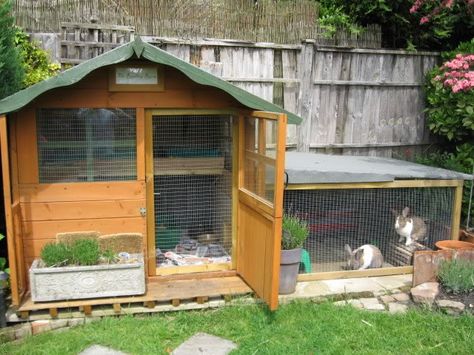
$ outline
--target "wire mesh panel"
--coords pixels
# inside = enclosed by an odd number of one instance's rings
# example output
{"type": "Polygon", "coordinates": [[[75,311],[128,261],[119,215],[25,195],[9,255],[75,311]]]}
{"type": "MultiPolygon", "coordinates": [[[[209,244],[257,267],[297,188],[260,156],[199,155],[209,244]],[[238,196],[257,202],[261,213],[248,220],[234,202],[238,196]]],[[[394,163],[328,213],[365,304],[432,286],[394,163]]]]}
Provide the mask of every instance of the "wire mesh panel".
{"type": "Polygon", "coordinates": [[[37,139],[40,183],[95,181],[136,180],[136,109],[103,109],[82,108],[80,109],[40,109],[37,113],[37,139]]]}
{"type": "Polygon", "coordinates": [[[348,244],[353,250],[365,244],[372,244],[379,248],[384,258],[383,267],[411,265],[414,250],[420,248],[433,249],[436,241],[450,238],[453,207],[454,187],[432,187],[430,188],[396,188],[362,189],[302,190],[286,190],[284,197],[285,213],[295,215],[307,221],[310,231],[310,235],[304,247],[309,253],[311,261],[311,272],[341,271],[345,269],[347,260],[343,245],[348,244]],[[405,206],[410,208],[410,217],[418,220],[419,225],[426,228],[425,236],[416,243],[406,247],[406,238],[401,239],[395,228],[396,215],[401,215],[405,206]]]}
{"type": "Polygon", "coordinates": [[[163,267],[197,265],[226,262],[230,261],[232,241],[232,122],[229,116],[201,115],[186,115],[184,116],[153,116],[154,198],[157,257],[157,265],[163,267]]]}

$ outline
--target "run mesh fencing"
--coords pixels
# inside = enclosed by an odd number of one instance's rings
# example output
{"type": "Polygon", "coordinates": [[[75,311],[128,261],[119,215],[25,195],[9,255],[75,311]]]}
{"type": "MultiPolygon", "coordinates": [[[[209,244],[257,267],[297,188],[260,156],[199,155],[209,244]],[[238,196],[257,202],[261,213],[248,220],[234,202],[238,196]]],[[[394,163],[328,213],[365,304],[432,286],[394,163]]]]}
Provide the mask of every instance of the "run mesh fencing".
{"type": "Polygon", "coordinates": [[[37,140],[40,183],[81,182],[128,180],[136,180],[136,109],[82,108],[80,109],[41,109],[37,111],[37,140]]]}
{"type": "Polygon", "coordinates": [[[153,116],[154,192],[155,224],[155,239],[157,251],[157,266],[196,265],[230,261],[232,241],[232,122],[229,116],[201,115],[187,115],[183,116],[153,116]]]}
{"type": "MultiPolygon", "coordinates": [[[[453,209],[454,187],[430,187],[428,188],[402,188],[303,190],[286,190],[284,194],[284,208],[286,214],[295,215],[308,222],[310,234],[304,246],[309,254],[311,263],[310,272],[324,272],[345,270],[347,260],[344,251],[344,245],[348,244],[353,250],[365,244],[376,245],[382,253],[385,261],[383,267],[403,266],[412,265],[413,250],[423,248],[434,249],[435,242],[446,239],[451,239],[451,226],[453,209]],[[427,231],[425,239],[416,247],[405,247],[405,241],[400,242],[395,227],[396,216],[392,210],[400,214],[405,207],[409,207],[411,215],[420,218],[424,221],[427,231]]],[[[301,272],[310,271],[303,267],[301,272]]]]}

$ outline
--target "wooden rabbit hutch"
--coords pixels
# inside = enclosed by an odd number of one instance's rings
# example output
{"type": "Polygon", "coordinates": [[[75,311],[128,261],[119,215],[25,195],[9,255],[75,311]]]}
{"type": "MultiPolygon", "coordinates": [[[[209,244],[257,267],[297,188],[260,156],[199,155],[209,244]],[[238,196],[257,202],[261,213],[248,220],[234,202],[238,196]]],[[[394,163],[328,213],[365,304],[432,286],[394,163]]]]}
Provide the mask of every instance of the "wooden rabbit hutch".
{"type": "Polygon", "coordinates": [[[415,250],[434,249],[435,241],[447,239],[458,239],[463,180],[473,178],[467,175],[399,160],[360,156],[338,156],[319,154],[288,152],[286,156],[286,172],[287,178],[284,199],[285,212],[297,215],[307,221],[310,231],[305,247],[310,259],[300,275],[299,280],[309,280],[408,273],[412,272],[412,257],[415,250]],[[345,243],[354,249],[366,244],[376,245],[380,250],[384,258],[384,263],[381,268],[361,270],[346,270],[345,243]],[[420,218],[426,228],[425,238],[406,247],[405,240],[401,241],[395,229],[396,214],[402,214],[402,210],[408,206],[410,210],[410,216],[420,218]]]}
{"type": "Polygon", "coordinates": [[[0,121],[1,147],[13,305],[25,316],[28,311],[48,308],[53,316],[60,308],[79,307],[90,314],[92,306],[110,304],[120,311],[120,303],[143,303],[152,308],[157,302],[166,301],[178,304],[180,299],[205,300],[209,297],[254,292],[275,309],[278,303],[279,258],[283,204],[283,179],[286,123],[300,123],[300,118],[136,38],[131,42],[72,68],[53,78],[35,85],[0,101],[0,121]],[[102,233],[142,233],[147,280],[147,293],[142,296],[43,304],[31,302],[28,295],[27,270],[46,243],[54,240],[57,232],[96,231],[102,233]]]}

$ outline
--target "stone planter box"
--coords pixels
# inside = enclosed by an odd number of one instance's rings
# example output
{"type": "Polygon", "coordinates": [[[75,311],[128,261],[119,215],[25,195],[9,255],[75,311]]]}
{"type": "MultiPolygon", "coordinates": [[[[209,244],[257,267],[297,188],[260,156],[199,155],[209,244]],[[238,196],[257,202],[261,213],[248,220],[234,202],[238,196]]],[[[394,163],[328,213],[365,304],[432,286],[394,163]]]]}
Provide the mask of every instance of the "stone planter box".
{"type": "Polygon", "coordinates": [[[145,293],[145,280],[143,255],[131,255],[139,261],[133,263],[123,264],[111,264],[87,266],[75,266],[51,268],[42,267],[38,267],[40,261],[36,259],[29,270],[30,286],[32,301],[37,302],[96,298],[123,296],[140,295],[145,293]]]}

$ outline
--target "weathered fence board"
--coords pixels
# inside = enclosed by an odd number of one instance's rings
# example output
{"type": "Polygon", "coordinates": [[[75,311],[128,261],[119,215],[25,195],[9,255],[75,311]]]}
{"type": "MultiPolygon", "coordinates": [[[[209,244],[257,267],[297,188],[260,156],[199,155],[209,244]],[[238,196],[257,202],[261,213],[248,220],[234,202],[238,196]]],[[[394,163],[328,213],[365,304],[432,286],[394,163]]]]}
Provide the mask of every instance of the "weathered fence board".
{"type": "MultiPolygon", "coordinates": [[[[424,103],[422,87],[425,73],[439,61],[438,53],[425,52],[411,53],[404,51],[336,48],[320,47],[310,40],[298,45],[281,45],[225,40],[204,40],[194,41],[142,36],[143,40],[147,41],[186,61],[190,62],[258,96],[281,105],[305,119],[299,127],[288,126],[288,148],[303,151],[320,151],[340,154],[390,156],[410,159],[430,143],[430,137],[424,119],[424,103]]],[[[99,52],[89,51],[89,58],[99,52]]],[[[85,52],[76,52],[78,59],[85,52]]]]}

